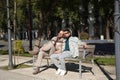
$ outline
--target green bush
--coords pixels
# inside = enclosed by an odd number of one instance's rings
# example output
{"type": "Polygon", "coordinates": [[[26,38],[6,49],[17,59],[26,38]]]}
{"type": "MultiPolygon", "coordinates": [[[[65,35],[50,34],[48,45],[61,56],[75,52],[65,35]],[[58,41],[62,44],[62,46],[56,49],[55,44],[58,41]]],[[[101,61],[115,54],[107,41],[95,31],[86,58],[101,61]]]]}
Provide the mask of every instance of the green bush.
{"type": "Polygon", "coordinates": [[[84,32],[81,32],[80,34],[80,38],[81,40],[85,40],[89,39],[89,37],[88,33],[84,32]]]}

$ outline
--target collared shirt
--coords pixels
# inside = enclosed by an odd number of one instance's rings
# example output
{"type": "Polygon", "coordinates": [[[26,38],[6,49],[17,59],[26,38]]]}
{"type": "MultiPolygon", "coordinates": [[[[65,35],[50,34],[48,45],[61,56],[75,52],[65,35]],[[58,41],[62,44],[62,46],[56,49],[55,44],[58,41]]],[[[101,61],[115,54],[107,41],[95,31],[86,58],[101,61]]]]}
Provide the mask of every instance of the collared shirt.
{"type": "MultiPolygon", "coordinates": [[[[79,54],[79,47],[84,43],[82,41],[77,38],[79,37],[71,37],[73,36],[69,37],[69,45],[70,53],[72,57],[77,57],[79,54]]],[[[64,38],[64,43],[62,47],[62,51],[66,50],[65,49],[65,44],[66,46],[65,42],[66,40],[64,38]]]]}

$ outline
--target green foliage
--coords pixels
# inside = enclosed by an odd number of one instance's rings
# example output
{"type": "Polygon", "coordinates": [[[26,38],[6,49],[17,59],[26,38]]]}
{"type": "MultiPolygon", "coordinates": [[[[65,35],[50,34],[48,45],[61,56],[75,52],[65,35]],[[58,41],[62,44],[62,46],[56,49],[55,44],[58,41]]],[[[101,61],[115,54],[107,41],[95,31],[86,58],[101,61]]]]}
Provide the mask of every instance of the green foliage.
{"type": "Polygon", "coordinates": [[[98,64],[103,65],[110,65],[115,66],[115,57],[95,57],[95,59],[94,59],[98,64]]]}
{"type": "Polygon", "coordinates": [[[88,33],[82,32],[80,34],[80,38],[81,40],[85,40],[89,39],[89,37],[88,33]]]}
{"type": "Polygon", "coordinates": [[[63,14],[64,16],[64,12],[61,7],[57,7],[56,11],[57,12],[53,15],[58,16],[61,18],[64,18],[63,14]]]}
{"type": "Polygon", "coordinates": [[[33,25],[34,29],[38,29],[39,23],[39,22],[38,18],[34,18],[33,21],[34,27],[33,25]]]}
{"type": "Polygon", "coordinates": [[[8,50],[0,50],[0,55],[4,55],[8,54],[8,50]]]}
{"type": "MultiPolygon", "coordinates": [[[[76,26],[75,25],[75,29],[78,29],[79,23],[76,22],[80,22],[80,21],[81,16],[83,21],[85,25],[85,26],[89,26],[86,24],[88,24],[87,20],[89,16],[88,9],[88,3],[90,2],[94,5],[94,9],[93,13],[96,18],[96,23],[98,23],[97,19],[98,19],[99,16],[102,16],[103,20],[103,26],[106,25],[107,21],[108,18],[108,21],[110,17],[113,17],[114,5],[114,0],[31,0],[32,10],[32,17],[34,26],[33,29],[38,29],[40,31],[46,32],[44,28],[45,28],[44,24],[46,23],[47,24],[49,23],[54,24],[51,22],[53,22],[57,19],[64,19],[68,18],[69,20],[74,22],[76,26]],[[79,6],[83,6],[84,10],[82,11],[79,10],[79,6]],[[43,27],[38,27],[38,25],[40,25],[43,27]],[[43,30],[40,30],[41,29],[43,30]]],[[[29,29],[26,27],[28,23],[27,20],[28,19],[29,19],[27,14],[28,10],[28,0],[10,0],[10,18],[13,23],[14,19],[14,1],[18,2],[17,3],[17,21],[16,32],[20,33],[21,28],[24,28],[25,30],[29,29]]],[[[1,28],[3,32],[7,32],[7,15],[6,4],[6,0],[0,0],[0,30],[1,28]]],[[[51,30],[55,28],[50,28],[51,30]]]]}
{"type": "MultiPolygon", "coordinates": [[[[12,51],[13,55],[19,56],[17,55],[27,57],[32,57],[32,55],[27,52],[25,52],[18,54],[17,50],[14,55],[14,51],[13,53],[12,51]]],[[[8,50],[0,50],[0,55],[8,55],[8,50]]]]}

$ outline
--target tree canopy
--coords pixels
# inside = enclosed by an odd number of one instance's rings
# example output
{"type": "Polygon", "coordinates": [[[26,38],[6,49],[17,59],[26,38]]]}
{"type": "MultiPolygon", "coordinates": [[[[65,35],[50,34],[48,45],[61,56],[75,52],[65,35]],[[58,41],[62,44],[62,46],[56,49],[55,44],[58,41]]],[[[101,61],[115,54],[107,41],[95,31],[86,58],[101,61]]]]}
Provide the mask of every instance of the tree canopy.
{"type": "MultiPolygon", "coordinates": [[[[90,24],[88,21],[89,18],[92,17],[94,21],[94,22],[90,23],[94,26],[94,37],[95,39],[100,38],[100,35],[104,35],[106,39],[111,39],[115,36],[113,36],[114,33],[113,28],[114,30],[113,21],[114,4],[114,0],[14,0],[10,0],[10,16],[11,24],[12,26],[15,19],[16,23],[16,26],[13,27],[15,32],[14,34],[18,36],[18,37],[22,39],[22,33],[23,31],[28,32],[29,27],[29,23],[28,20],[30,19],[28,14],[30,13],[29,10],[30,8],[28,7],[31,7],[31,10],[32,28],[30,29],[34,30],[38,30],[39,36],[37,37],[40,37],[44,35],[48,37],[45,38],[49,39],[55,35],[56,35],[59,30],[65,27],[71,28],[73,31],[73,35],[76,36],[80,37],[80,34],[84,32],[85,33],[90,34],[89,32],[90,24]],[[16,14],[15,13],[15,1],[16,3],[16,14]],[[89,6],[92,5],[92,7],[89,6]],[[30,3],[28,2],[30,1],[30,3]],[[15,18],[15,14],[16,16],[15,18]],[[21,34],[19,34],[20,32],[21,34]],[[93,12],[90,12],[91,11],[93,12]]],[[[7,17],[6,4],[6,0],[0,0],[0,33],[4,32],[5,34],[7,31],[7,17]]]]}

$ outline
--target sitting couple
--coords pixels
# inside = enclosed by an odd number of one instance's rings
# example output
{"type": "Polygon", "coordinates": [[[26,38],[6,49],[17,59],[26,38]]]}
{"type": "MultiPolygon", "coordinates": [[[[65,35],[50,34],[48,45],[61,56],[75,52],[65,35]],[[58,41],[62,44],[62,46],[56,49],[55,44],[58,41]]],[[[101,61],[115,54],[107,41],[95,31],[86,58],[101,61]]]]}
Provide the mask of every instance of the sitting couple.
{"type": "Polygon", "coordinates": [[[69,29],[68,28],[61,30],[58,34],[58,36],[51,39],[51,41],[47,42],[50,44],[48,45],[49,44],[44,44],[42,48],[40,48],[40,49],[37,60],[35,64],[36,68],[34,72],[32,73],[34,74],[38,74],[40,71],[39,67],[40,67],[42,59],[45,55],[49,55],[51,59],[51,60],[55,65],[58,69],[57,68],[56,74],[58,74],[62,76],[66,74],[67,70],[66,72],[65,59],[65,58],[72,57],[76,57],[80,54],[79,53],[78,47],[80,46],[83,46],[84,48],[87,47],[86,43],[82,42],[76,37],[72,37],[72,31],[69,29]],[[48,46],[50,47],[46,49],[49,49],[49,54],[47,54],[45,48],[48,47],[48,46]]]}

